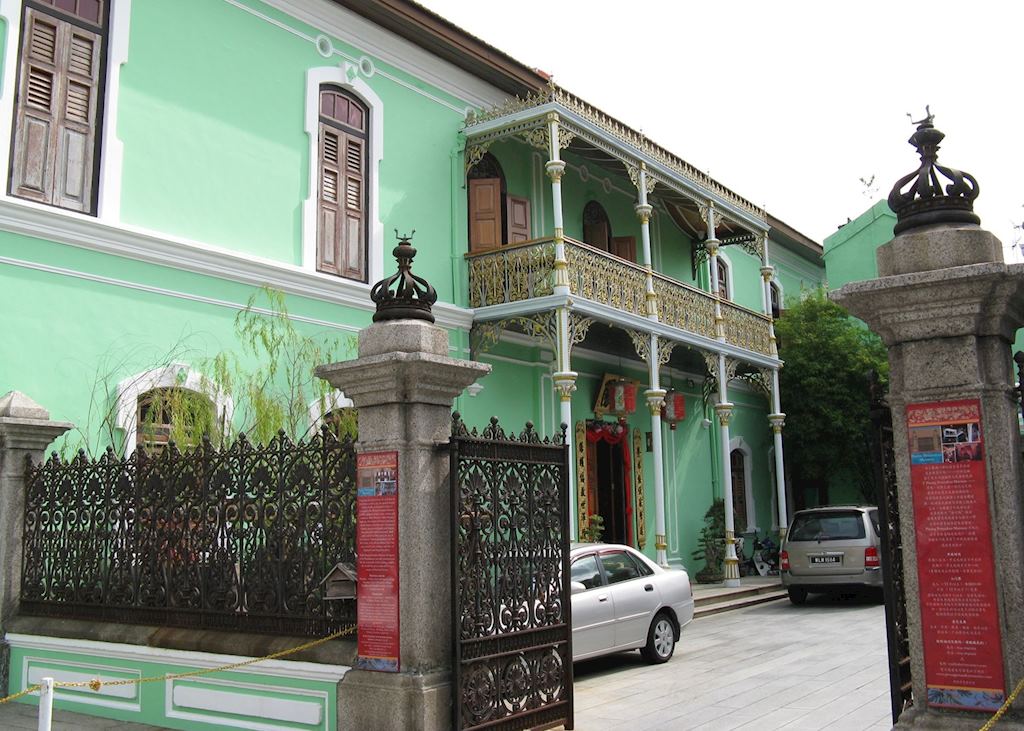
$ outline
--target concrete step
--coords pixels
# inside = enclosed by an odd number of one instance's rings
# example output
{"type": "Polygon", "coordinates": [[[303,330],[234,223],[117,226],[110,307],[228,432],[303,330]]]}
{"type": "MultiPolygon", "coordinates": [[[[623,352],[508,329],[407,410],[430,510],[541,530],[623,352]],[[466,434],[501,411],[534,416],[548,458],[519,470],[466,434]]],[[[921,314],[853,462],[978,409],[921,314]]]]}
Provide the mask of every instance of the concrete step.
{"type": "Polygon", "coordinates": [[[726,596],[715,597],[713,602],[695,603],[694,618],[709,616],[723,612],[740,609],[759,604],[786,599],[788,595],[787,590],[775,587],[766,590],[736,593],[726,596]]]}
{"type": "Polygon", "coordinates": [[[695,606],[704,606],[740,598],[756,596],[760,594],[777,591],[782,589],[781,583],[776,576],[772,580],[763,580],[757,583],[748,583],[736,588],[728,588],[721,585],[698,585],[694,587],[694,594],[695,606]]]}

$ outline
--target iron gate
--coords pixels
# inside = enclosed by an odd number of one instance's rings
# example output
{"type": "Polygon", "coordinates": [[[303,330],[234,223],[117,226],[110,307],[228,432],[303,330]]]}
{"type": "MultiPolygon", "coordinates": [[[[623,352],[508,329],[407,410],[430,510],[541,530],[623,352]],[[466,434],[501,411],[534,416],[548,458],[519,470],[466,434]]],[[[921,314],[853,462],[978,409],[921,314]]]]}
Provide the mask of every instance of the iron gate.
{"type": "Polygon", "coordinates": [[[456,729],[527,729],[561,725],[573,729],[572,665],[569,580],[568,459],[565,424],[554,438],[542,440],[529,421],[521,434],[506,434],[494,417],[480,435],[468,429],[455,412],[451,440],[453,628],[455,667],[454,723],[456,729]]]}
{"type": "Polygon", "coordinates": [[[876,373],[872,372],[869,386],[870,400],[870,414],[873,430],[871,447],[880,512],[880,531],[889,663],[890,690],[893,724],[897,722],[901,714],[913,704],[904,576],[904,569],[897,486],[895,471],[892,418],[891,410],[885,400],[885,393],[876,373]]]}

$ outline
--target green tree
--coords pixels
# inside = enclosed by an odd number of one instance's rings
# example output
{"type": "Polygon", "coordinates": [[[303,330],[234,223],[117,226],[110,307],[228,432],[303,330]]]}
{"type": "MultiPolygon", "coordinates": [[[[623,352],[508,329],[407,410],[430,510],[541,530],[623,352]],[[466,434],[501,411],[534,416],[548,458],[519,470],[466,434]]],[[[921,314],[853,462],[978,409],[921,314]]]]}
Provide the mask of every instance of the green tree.
{"type": "Polygon", "coordinates": [[[776,325],[780,357],[785,363],[779,375],[783,410],[786,414],[786,462],[796,485],[823,480],[830,486],[853,482],[866,502],[874,503],[876,492],[870,453],[870,424],[867,374],[874,369],[887,382],[888,365],[886,348],[877,336],[828,299],[823,289],[817,289],[787,309],[776,325]]]}

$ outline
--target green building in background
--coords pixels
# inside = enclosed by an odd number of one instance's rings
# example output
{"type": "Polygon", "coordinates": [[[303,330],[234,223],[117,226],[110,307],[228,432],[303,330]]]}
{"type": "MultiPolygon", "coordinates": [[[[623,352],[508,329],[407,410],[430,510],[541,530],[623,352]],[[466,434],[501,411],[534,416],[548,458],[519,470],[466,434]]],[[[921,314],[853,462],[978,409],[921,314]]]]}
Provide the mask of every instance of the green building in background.
{"type": "MultiPolygon", "coordinates": [[[[630,127],[414,3],[307,0],[0,0],[4,62],[0,103],[0,136],[11,141],[0,161],[8,184],[0,196],[0,392],[19,390],[77,429],[58,448],[158,449],[181,415],[156,405],[184,392],[194,394],[221,427],[246,428],[247,395],[225,382],[223,353],[236,353],[235,368],[283,374],[247,345],[236,316],[272,318],[285,305],[294,334],[344,358],[356,333],[371,322],[370,286],[392,272],[393,233],[415,232],[415,272],[437,288],[436,322],[449,331],[453,355],[490,363],[494,371],[459,397],[457,407],[468,424],[484,425],[493,414],[509,429],[531,420],[547,435],[566,423],[571,444],[574,532],[580,535],[600,514],[606,540],[632,544],[663,564],[702,569],[691,557],[714,498],[726,497],[728,536],[779,531],[791,512],[783,455],[784,394],[780,395],[773,323],[786,300],[823,284],[829,261],[832,287],[872,274],[854,254],[862,234],[842,229],[821,246],[630,127]]],[[[203,685],[159,684],[57,694],[72,710],[181,728],[263,728],[248,697],[273,695],[276,721],[290,728],[334,728],[338,666],[280,662],[203,685]]],[[[218,660],[202,652],[142,646],[112,629],[104,640],[24,634],[9,636],[12,692],[47,672],[125,678],[203,667],[218,660]]],[[[295,436],[344,415],[351,404],[341,392],[309,400],[295,436]]],[[[885,219],[876,206],[856,221],[864,237],[879,235],[885,219]]],[[[735,564],[727,563],[727,580],[738,581],[735,564]]]]}

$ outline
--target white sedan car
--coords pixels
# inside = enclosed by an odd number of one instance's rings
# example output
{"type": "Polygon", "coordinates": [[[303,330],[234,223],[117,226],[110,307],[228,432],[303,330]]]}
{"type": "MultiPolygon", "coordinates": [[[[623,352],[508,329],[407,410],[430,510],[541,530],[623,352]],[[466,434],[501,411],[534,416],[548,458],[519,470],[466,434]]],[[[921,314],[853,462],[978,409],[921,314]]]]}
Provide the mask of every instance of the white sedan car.
{"type": "Polygon", "coordinates": [[[577,661],[624,650],[639,649],[646,661],[662,664],[671,658],[682,628],[693,619],[694,604],[687,572],[680,569],[665,569],[630,547],[616,544],[578,543],[570,546],[573,661],[577,661]]]}

